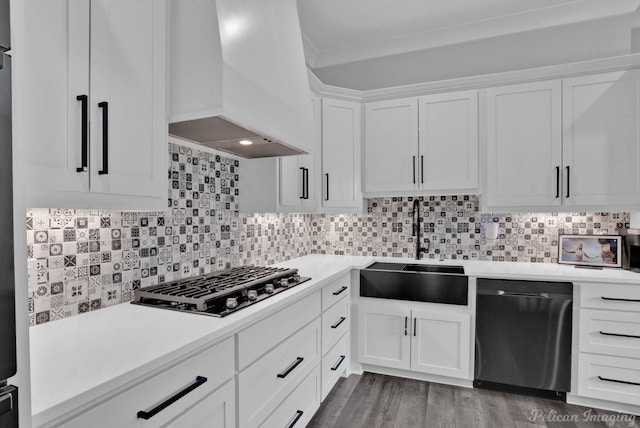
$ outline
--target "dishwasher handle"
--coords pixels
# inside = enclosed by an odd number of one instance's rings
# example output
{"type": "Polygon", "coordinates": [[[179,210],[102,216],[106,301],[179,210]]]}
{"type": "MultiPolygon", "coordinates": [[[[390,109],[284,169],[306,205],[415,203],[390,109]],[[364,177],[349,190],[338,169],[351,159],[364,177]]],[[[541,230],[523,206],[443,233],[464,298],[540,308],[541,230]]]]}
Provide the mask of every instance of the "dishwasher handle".
{"type": "Polygon", "coordinates": [[[501,289],[493,290],[483,290],[479,289],[477,292],[478,295],[482,295],[500,297],[523,297],[540,298],[544,298],[548,299],[551,298],[550,294],[546,292],[524,292],[506,291],[501,289]]]}

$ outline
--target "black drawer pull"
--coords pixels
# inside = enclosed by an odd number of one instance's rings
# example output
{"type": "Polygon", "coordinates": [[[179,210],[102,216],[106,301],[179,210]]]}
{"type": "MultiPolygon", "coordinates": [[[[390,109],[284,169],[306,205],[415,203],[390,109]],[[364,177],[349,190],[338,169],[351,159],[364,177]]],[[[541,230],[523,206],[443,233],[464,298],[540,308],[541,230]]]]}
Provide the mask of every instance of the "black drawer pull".
{"type": "Polygon", "coordinates": [[[559,198],[560,196],[560,166],[556,166],[556,198],[559,198]]]}
{"type": "Polygon", "coordinates": [[[602,300],[613,301],[635,302],[636,302],[640,303],[640,299],[632,299],[618,298],[614,298],[606,297],[602,296],[601,298],[602,300]]]}
{"type": "Polygon", "coordinates": [[[302,416],[304,412],[300,410],[296,410],[296,415],[292,421],[287,427],[287,428],[291,428],[294,427],[294,426],[302,416]]]}
{"type": "Polygon", "coordinates": [[[598,379],[602,381],[606,381],[610,382],[626,384],[638,386],[640,386],[640,383],[636,382],[625,381],[621,380],[607,378],[601,377],[603,376],[598,376],[598,379]]]}
{"type": "Polygon", "coordinates": [[[414,318],[413,336],[416,337],[417,335],[417,318],[414,318]]]}
{"type": "Polygon", "coordinates": [[[414,156],[412,157],[413,161],[412,163],[413,167],[413,184],[417,183],[416,182],[416,156],[414,156]]]}
{"type": "Polygon", "coordinates": [[[567,187],[566,198],[569,198],[570,196],[570,166],[566,166],[567,178],[567,187]]]}
{"type": "Polygon", "coordinates": [[[338,290],[332,293],[334,295],[338,295],[342,293],[343,292],[349,288],[346,286],[344,286],[342,287],[338,290]]]}
{"type": "Polygon", "coordinates": [[[76,172],[86,172],[88,164],[88,95],[78,95],[76,99],[82,103],[81,108],[81,166],[76,168],[76,172]]]}
{"type": "Polygon", "coordinates": [[[406,337],[408,333],[407,328],[408,330],[408,317],[405,317],[404,334],[406,337]]]}
{"type": "Polygon", "coordinates": [[[98,107],[102,109],[102,163],[102,169],[98,171],[98,175],[104,175],[108,174],[108,135],[108,102],[102,102],[98,103],[98,107]]]}
{"type": "Polygon", "coordinates": [[[340,318],[336,323],[331,326],[331,328],[335,329],[347,319],[344,317],[340,317],[340,318]]]}
{"type": "Polygon", "coordinates": [[[346,357],[345,355],[341,355],[339,359],[335,365],[331,368],[332,371],[336,371],[340,366],[342,364],[346,357]]]}
{"type": "Polygon", "coordinates": [[[636,335],[629,335],[623,334],[611,333],[600,331],[598,332],[602,335],[611,336],[624,337],[631,338],[635,338],[640,339],[640,336],[636,335]]]}
{"type": "Polygon", "coordinates": [[[327,173],[325,173],[326,179],[326,196],[325,201],[329,201],[329,174],[327,173]]]}
{"type": "Polygon", "coordinates": [[[203,384],[207,382],[207,378],[202,376],[197,376],[195,381],[191,384],[151,410],[147,412],[148,411],[137,411],[137,418],[148,420],[178,400],[197,388],[203,384]]]}
{"type": "Polygon", "coordinates": [[[303,362],[304,358],[302,357],[297,357],[295,361],[288,367],[282,372],[278,374],[277,375],[278,378],[284,378],[294,370],[297,366],[303,362]]]}

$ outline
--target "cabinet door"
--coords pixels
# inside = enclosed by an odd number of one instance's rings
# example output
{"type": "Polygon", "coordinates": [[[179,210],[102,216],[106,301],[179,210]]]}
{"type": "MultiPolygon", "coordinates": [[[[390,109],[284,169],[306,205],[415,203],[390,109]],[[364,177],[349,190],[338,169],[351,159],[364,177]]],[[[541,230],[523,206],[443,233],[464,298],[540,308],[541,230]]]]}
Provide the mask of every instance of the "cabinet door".
{"type": "Polygon", "coordinates": [[[91,88],[90,107],[92,148],[90,155],[91,191],[127,195],[152,196],[166,196],[167,140],[166,115],[166,0],[91,0],[91,88]]]}
{"type": "Polygon", "coordinates": [[[411,191],[416,189],[418,174],[418,105],[416,97],[406,99],[372,102],[365,104],[365,124],[364,165],[365,169],[364,180],[364,193],[379,192],[411,191]]]}
{"type": "Polygon", "coordinates": [[[324,98],[322,102],[322,141],[323,189],[322,206],[330,208],[357,208],[361,206],[360,175],[361,112],[361,105],[358,103],[324,98]]]}
{"type": "Polygon", "coordinates": [[[559,206],[561,202],[561,140],[562,136],[561,121],[561,81],[547,81],[491,88],[487,90],[487,185],[486,194],[488,207],[512,207],[559,206]]]}
{"type": "Polygon", "coordinates": [[[206,397],[194,406],[189,409],[168,424],[166,428],[235,428],[236,424],[235,397],[235,390],[233,381],[229,381],[221,388],[206,397]]]}
{"type": "Polygon", "coordinates": [[[413,318],[412,323],[411,370],[415,371],[465,379],[471,379],[470,370],[470,344],[471,340],[470,329],[470,315],[463,314],[429,311],[412,311],[413,318]]]}
{"type": "Polygon", "coordinates": [[[607,206],[614,205],[621,206],[640,205],[640,70],[634,69],[625,71],[578,77],[563,80],[563,121],[564,125],[563,146],[564,173],[568,175],[564,191],[565,195],[564,204],[570,206],[607,206]]]}
{"type": "Polygon", "coordinates": [[[304,193],[303,172],[300,165],[300,161],[301,156],[286,156],[279,159],[279,204],[281,209],[286,211],[299,209],[302,205],[304,193]]]}
{"type": "Polygon", "coordinates": [[[24,159],[27,164],[27,188],[43,190],[89,191],[88,171],[76,170],[82,167],[82,102],[76,97],[89,95],[89,29],[90,3],[85,0],[49,0],[45,1],[28,1],[24,3],[24,47],[21,51],[22,68],[20,72],[24,83],[20,88],[23,94],[13,119],[19,121],[24,149],[24,159]]]}
{"type": "Polygon", "coordinates": [[[477,91],[460,92],[432,95],[420,97],[419,102],[419,155],[420,173],[418,178],[419,186],[422,190],[449,190],[478,189],[478,95],[477,91]]]}
{"type": "Polygon", "coordinates": [[[410,311],[382,308],[375,306],[360,305],[358,309],[359,314],[358,333],[358,347],[359,361],[363,363],[408,370],[410,366],[410,311]]]}

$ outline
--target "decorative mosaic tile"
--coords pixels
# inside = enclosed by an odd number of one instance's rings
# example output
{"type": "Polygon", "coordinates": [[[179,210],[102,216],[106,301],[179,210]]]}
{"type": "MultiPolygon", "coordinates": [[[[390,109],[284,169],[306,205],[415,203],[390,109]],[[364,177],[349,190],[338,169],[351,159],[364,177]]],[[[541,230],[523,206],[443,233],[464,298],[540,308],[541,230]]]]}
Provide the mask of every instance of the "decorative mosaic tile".
{"type": "MultiPolygon", "coordinates": [[[[278,214],[270,213],[238,214],[240,164],[236,160],[174,144],[169,144],[168,199],[167,210],[158,212],[138,212],[52,208],[27,210],[26,220],[30,325],[40,324],[130,301],[136,288],[247,264],[268,265],[311,253],[344,254],[395,257],[414,257],[415,239],[412,235],[412,197],[370,199],[367,214],[278,214]]],[[[428,259],[451,259],[556,263],[559,233],[596,234],[615,233],[617,227],[628,226],[628,213],[480,213],[478,196],[460,195],[420,198],[423,221],[423,247],[429,243],[428,259]],[[499,237],[493,241],[484,238],[484,225],[488,222],[499,222],[499,237]]]]}

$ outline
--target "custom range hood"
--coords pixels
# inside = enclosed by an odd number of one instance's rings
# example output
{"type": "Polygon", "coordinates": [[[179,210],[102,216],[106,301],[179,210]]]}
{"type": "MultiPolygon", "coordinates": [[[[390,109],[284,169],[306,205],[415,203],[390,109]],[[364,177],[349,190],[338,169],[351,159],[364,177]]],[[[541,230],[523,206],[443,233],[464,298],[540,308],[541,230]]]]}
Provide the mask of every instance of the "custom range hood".
{"type": "Polygon", "coordinates": [[[292,155],[311,152],[312,147],[312,107],[297,9],[296,0],[170,0],[169,57],[169,135],[247,158],[292,155]]]}

